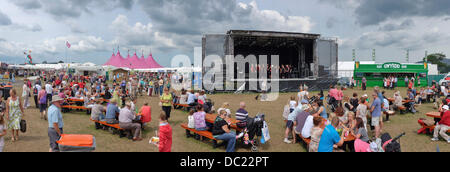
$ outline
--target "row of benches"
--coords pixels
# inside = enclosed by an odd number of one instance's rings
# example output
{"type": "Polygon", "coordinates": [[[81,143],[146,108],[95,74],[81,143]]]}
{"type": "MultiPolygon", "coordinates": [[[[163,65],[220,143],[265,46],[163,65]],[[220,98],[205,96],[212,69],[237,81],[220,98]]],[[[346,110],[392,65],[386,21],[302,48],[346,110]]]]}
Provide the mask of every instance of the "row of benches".
{"type": "Polygon", "coordinates": [[[184,129],[186,130],[186,137],[188,138],[192,136],[201,136],[205,137],[213,141],[213,148],[216,148],[222,145],[221,143],[219,146],[218,142],[218,139],[217,139],[213,137],[212,132],[208,131],[198,131],[192,128],[190,128],[189,129],[188,124],[184,123],[183,122],[180,126],[184,129]],[[191,134],[192,131],[195,134],[193,135],[191,134]]]}

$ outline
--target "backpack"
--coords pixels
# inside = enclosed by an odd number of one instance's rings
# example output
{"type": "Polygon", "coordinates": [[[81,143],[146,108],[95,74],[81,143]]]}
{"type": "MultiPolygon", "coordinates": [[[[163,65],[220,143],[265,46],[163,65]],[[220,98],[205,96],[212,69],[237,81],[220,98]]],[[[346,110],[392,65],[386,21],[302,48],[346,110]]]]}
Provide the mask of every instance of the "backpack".
{"type": "Polygon", "coordinates": [[[36,87],[34,87],[33,92],[34,95],[37,95],[38,93],[38,91],[36,87]]]}
{"type": "Polygon", "coordinates": [[[41,97],[39,101],[40,104],[46,104],[47,100],[47,96],[45,95],[41,97]]]}

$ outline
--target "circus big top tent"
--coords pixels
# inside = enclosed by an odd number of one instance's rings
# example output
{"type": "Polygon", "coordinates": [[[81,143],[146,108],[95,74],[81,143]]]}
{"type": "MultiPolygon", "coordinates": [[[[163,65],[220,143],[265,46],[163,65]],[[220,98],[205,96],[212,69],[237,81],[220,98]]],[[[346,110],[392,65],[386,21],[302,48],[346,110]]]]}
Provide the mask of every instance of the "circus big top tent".
{"type": "Polygon", "coordinates": [[[118,51],[116,55],[113,53],[109,60],[104,64],[105,66],[124,67],[132,69],[145,69],[160,68],[164,68],[156,62],[151,54],[146,58],[144,58],[143,54],[139,59],[135,52],[132,57],[127,56],[127,58],[123,58],[120,53],[120,51],[118,51]]]}

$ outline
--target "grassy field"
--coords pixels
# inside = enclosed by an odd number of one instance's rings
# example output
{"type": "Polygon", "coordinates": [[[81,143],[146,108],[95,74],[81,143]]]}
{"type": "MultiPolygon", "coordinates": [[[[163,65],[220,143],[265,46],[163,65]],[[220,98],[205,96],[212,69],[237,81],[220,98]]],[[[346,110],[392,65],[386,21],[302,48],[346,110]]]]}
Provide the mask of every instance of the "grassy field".
{"type": "MultiPolygon", "coordinates": [[[[144,102],[148,102],[152,108],[152,122],[148,123],[143,134],[144,141],[134,142],[125,138],[121,138],[117,135],[113,135],[107,131],[101,130],[95,130],[94,123],[89,120],[90,115],[83,112],[67,113],[63,114],[64,122],[64,133],[69,134],[91,134],[95,136],[97,143],[96,152],[153,152],[158,151],[157,147],[148,143],[148,140],[153,136],[158,127],[158,117],[161,109],[158,105],[158,97],[153,97],[143,96],[138,99],[137,107],[142,106],[144,102]]],[[[208,95],[215,103],[216,109],[224,102],[229,102],[233,113],[237,110],[241,100],[247,103],[247,110],[252,117],[259,113],[264,113],[270,129],[271,140],[265,144],[260,146],[260,151],[265,152],[306,152],[305,147],[301,144],[287,144],[282,141],[284,136],[285,124],[282,118],[282,114],[283,108],[290,96],[298,94],[296,93],[281,93],[277,101],[271,102],[259,102],[254,99],[257,94],[226,94],[208,95]]],[[[442,152],[450,152],[450,145],[443,141],[435,142],[431,142],[431,135],[418,135],[417,131],[420,127],[416,121],[420,118],[430,118],[423,115],[427,112],[436,111],[431,103],[424,104],[417,108],[420,113],[412,114],[408,114],[391,116],[390,121],[384,124],[383,132],[389,132],[393,137],[405,131],[407,135],[401,138],[401,147],[403,152],[435,152],[438,145],[442,152]]],[[[11,135],[10,130],[5,138],[4,152],[44,152],[49,150],[49,140],[47,134],[48,122],[40,119],[38,109],[34,108],[34,102],[30,102],[33,106],[25,111],[28,128],[26,133],[20,133],[20,140],[15,142],[11,142],[11,135]]],[[[173,139],[172,152],[224,152],[226,148],[222,147],[213,149],[210,141],[201,141],[185,137],[185,132],[180,126],[181,123],[187,122],[187,113],[179,110],[173,110],[169,121],[173,129],[173,139]]],[[[370,96],[371,90],[364,92],[358,89],[351,90],[345,90],[344,94],[350,96],[355,92],[359,95],[366,93],[370,96]]],[[[250,149],[237,144],[236,151],[241,152],[250,152],[250,149]]],[[[394,91],[390,90],[386,90],[386,96],[391,97],[394,91]]],[[[17,91],[21,93],[21,87],[16,86],[17,91]]],[[[405,88],[400,89],[403,96],[405,93],[405,88]]]]}

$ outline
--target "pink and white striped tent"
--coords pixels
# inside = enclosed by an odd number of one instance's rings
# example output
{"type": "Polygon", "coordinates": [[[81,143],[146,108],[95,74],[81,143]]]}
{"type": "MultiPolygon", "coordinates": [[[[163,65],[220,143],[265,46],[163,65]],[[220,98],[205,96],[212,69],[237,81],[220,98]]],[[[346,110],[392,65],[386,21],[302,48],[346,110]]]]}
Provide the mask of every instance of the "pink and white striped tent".
{"type": "Polygon", "coordinates": [[[125,59],[120,55],[120,51],[115,55],[113,54],[110,58],[104,65],[106,65],[118,67],[124,67],[132,69],[143,69],[160,68],[164,68],[160,65],[153,59],[152,55],[151,53],[147,59],[145,59],[143,55],[139,59],[135,52],[131,58],[129,55],[125,59]]]}

